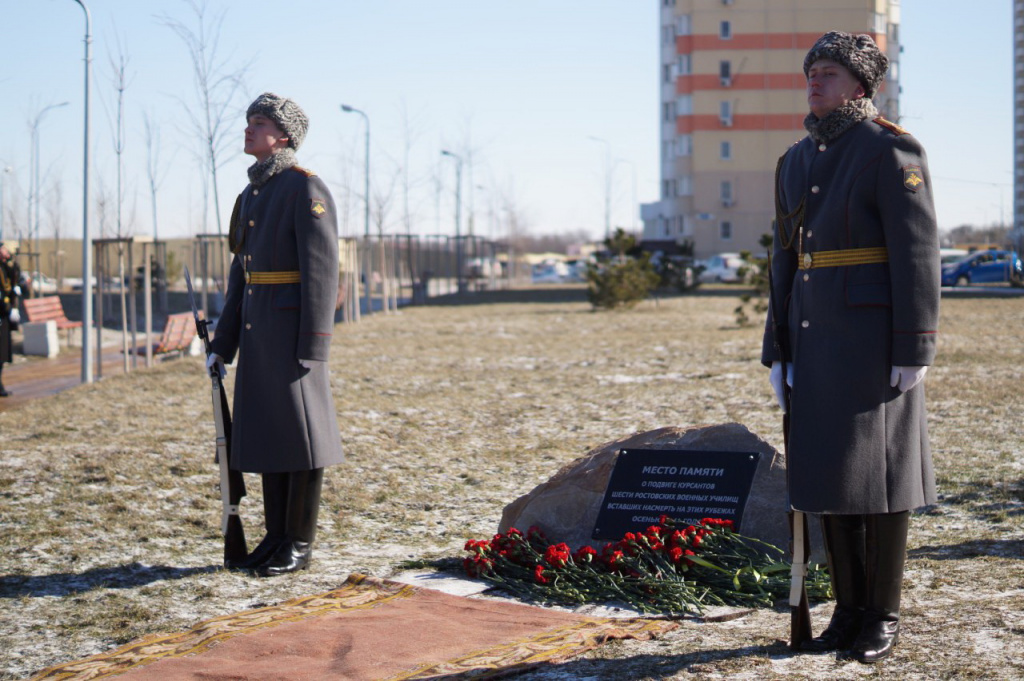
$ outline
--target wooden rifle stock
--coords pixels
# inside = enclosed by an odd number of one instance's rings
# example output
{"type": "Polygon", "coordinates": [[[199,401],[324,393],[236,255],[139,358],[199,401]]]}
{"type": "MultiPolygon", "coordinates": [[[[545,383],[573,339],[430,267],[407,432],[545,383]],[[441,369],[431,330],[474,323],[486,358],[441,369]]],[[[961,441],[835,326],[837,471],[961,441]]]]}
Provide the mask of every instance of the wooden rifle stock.
{"type": "MultiPolygon", "coordinates": [[[[241,500],[246,494],[242,472],[230,468],[230,459],[231,415],[226,393],[218,367],[213,365],[210,369],[213,408],[216,432],[216,452],[215,461],[218,465],[222,508],[222,518],[221,527],[224,538],[224,566],[243,560],[248,554],[244,531],[238,509],[241,500]]],[[[197,307],[189,273],[186,266],[185,277],[198,335],[203,340],[207,358],[211,352],[210,340],[208,330],[209,320],[202,319],[197,307]]]]}
{"type": "MultiPolygon", "coordinates": [[[[806,587],[806,578],[810,549],[807,518],[805,513],[791,509],[788,513],[792,563],[790,600],[791,616],[790,649],[798,650],[812,638],[812,631],[808,597],[806,587]]],[[[788,489],[791,466],[789,451],[791,393],[788,383],[789,364],[791,359],[788,341],[788,328],[779,322],[772,271],[771,253],[768,259],[769,301],[771,312],[774,342],[782,367],[782,388],[785,407],[783,417],[783,440],[786,459],[788,489]]]]}

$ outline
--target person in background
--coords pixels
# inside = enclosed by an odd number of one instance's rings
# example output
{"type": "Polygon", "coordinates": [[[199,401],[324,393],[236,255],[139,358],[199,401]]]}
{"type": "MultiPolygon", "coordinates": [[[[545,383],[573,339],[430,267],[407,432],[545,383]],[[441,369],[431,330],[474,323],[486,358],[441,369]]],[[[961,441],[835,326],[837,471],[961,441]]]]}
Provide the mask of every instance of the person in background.
{"type": "Polygon", "coordinates": [[[0,397],[8,397],[11,393],[4,388],[2,380],[2,372],[4,363],[11,363],[13,359],[13,350],[12,331],[17,328],[20,323],[19,300],[22,294],[20,283],[22,279],[20,267],[6,246],[0,241],[0,397]]]}
{"type": "Polygon", "coordinates": [[[783,409],[789,408],[788,466],[792,509],[820,515],[828,563],[837,605],[827,629],[804,647],[816,651],[839,650],[866,664],[889,656],[899,635],[901,589],[910,511],[937,501],[926,421],[924,378],[935,357],[940,288],[938,239],[930,176],[923,146],[906,131],[880,116],[872,100],[888,68],[888,60],[869,36],[832,31],[819,38],[803,62],[810,112],[804,122],[809,135],[791,147],[779,161],[776,186],[777,214],[771,263],[773,294],[762,349],[762,362],[771,368],[769,379],[783,409]],[[790,355],[785,363],[775,344],[776,334],[788,334],[790,355]],[[789,404],[785,402],[783,380],[791,387],[789,404]]]}
{"type": "Polygon", "coordinates": [[[257,161],[248,170],[249,184],[235,202],[228,241],[234,254],[224,306],[212,340],[208,366],[221,369],[238,355],[230,456],[232,468],[262,475],[266,536],[244,561],[227,567],[251,571],[260,576],[274,576],[307,568],[311,558],[325,467],[341,463],[343,457],[327,362],[332,338],[339,273],[337,225],[334,202],[324,182],[312,172],[298,166],[295,154],[308,130],[308,118],[296,102],[272,93],[263,93],[247,109],[243,150],[257,161]]]}

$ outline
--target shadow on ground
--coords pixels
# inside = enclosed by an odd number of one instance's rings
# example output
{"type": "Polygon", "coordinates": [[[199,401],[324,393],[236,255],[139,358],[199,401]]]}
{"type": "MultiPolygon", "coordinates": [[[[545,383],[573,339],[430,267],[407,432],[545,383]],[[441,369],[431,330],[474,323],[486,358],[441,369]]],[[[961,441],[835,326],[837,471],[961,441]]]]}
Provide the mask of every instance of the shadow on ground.
{"type": "Polygon", "coordinates": [[[148,566],[135,562],[126,565],[91,569],[79,574],[67,573],[22,577],[18,576],[0,576],[0,598],[40,597],[53,596],[61,597],[88,591],[95,588],[132,588],[159,581],[182,579],[194,575],[214,572],[223,569],[218,565],[184,568],[164,566],[148,566]]]}
{"type": "Polygon", "coordinates": [[[672,678],[683,672],[700,673],[702,665],[717,661],[747,657],[783,657],[799,654],[790,651],[786,642],[778,641],[770,646],[753,645],[734,648],[706,648],[698,651],[676,655],[640,655],[606,660],[592,659],[579,659],[559,664],[543,665],[531,668],[531,672],[558,674],[558,678],[575,679],[672,678]]]}

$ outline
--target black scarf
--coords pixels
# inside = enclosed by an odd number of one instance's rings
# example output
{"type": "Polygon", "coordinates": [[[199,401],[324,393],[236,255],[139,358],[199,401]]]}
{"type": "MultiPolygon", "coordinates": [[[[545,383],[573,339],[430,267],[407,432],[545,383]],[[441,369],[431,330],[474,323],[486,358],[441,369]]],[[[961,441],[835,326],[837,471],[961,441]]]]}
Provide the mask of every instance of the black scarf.
{"type": "Polygon", "coordinates": [[[258,161],[248,168],[248,177],[253,187],[258,188],[263,186],[277,173],[297,165],[297,159],[293,150],[289,147],[272,154],[262,162],[258,161]]]}
{"type": "Polygon", "coordinates": [[[819,119],[813,113],[809,113],[804,121],[804,126],[812,140],[818,144],[830,143],[853,126],[865,120],[875,118],[880,114],[871,100],[865,97],[848,102],[838,107],[823,118],[819,119]]]}

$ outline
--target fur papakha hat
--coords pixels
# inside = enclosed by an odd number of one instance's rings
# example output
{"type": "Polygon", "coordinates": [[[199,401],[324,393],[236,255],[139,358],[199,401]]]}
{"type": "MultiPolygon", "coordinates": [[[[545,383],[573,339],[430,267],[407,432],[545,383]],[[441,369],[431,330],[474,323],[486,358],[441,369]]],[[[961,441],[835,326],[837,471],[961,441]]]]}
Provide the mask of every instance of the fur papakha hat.
{"type": "Polygon", "coordinates": [[[875,95],[888,69],[889,60],[869,35],[863,34],[858,35],[836,31],[830,31],[819,38],[806,55],[803,65],[805,76],[816,61],[823,59],[831,60],[847,68],[863,86],[869,99],[875,95]]]}
{"type": "Polygon", "coordinates": [[[309,121],[307,116],[300,106],[293,100],[272,93],[266,92],[257,97],[247,109],[246,116],[247,120],[254,115],[262,115],[273,121],[287,137],[291,148],[297,150],[302,143],[309,127],[309,121]]]}

